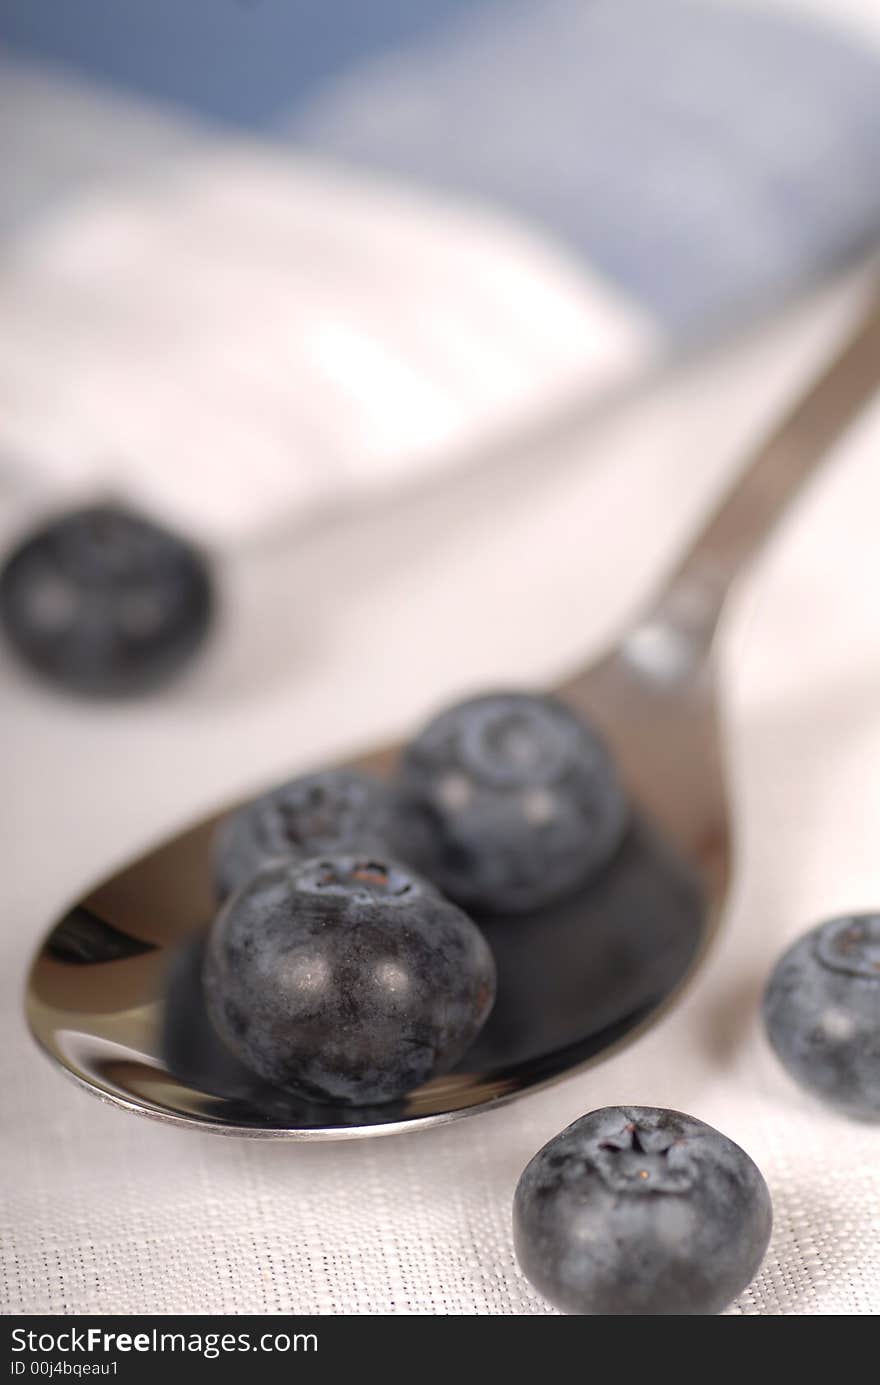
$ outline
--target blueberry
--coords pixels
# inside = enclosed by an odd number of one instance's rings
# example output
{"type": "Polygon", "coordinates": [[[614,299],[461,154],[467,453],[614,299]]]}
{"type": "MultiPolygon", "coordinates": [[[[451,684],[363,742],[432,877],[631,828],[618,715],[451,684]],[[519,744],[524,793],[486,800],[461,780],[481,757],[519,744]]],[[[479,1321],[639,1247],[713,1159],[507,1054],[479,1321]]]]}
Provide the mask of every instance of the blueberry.
{"type": "Polygon", "coordinates": [[[800,1084],[852,1117],[880,1121],[880,914],[834,918],[807,932],[786,951],[776,965],[764,993],[763,1014],[768,1037],[782,1064],[800,1084]]]}
{"type": "Polygon", "coordinates": [[[439,715],[405,750],[398,786],[403,807],[401,851],[449,896],[466,907],[502,913],[535,909],[574,890],[608,860],[622,841],[627,819],[625,800],[610,755],[598,736],[563,704],[551,698],[503,692],[466,701],[439,715]]]}
{"type": "Polygon", "coordinates": [[[545,1145],[526,1167],[517,1186],[514,1207],[514,1240],[521,1268],[538,1290],[562,1312],[586,1315],[702,1315],[720,1312],[749,1284],[759,1268],[769,1240],[772,1218],[770,1195],[759,1169],[740,1147],[705,1123],[676,1111],[638,1107],[610,1107],[585,1115],[545,1145]]]}
{"type": "Polygon", "coordinates": [[[214,871],[217,896],[222,900],[253,877],[261,867],[274,860],[301,860],[332,852],[359,853],[386,850],[393,815],[392,796],[384,784],[366,774],[346,769],[333,769],[292,780],[242,806],[222,821],[214,839],[214,871]]]}
{"type": "Polygon", "coordinates": [[[250,1069],[269,1082],[313,1100],[366,1105],[392,1101],[453,1066],[467,1050],[487,1018],[494,1000],[495,967],[487,942],[473,923],[429,884],[393,860],[340,855],[268,867],[230,898],[216,919],[208,942],[203,975],[208,1012],[221,1038],[250,1069]]]}
{"type": "Polygon", "coordinates": [[[212,613],[212,589],[205,562],[192,546],[146,519],[106,503],[72,512],[31,534],[11,554],[0,573],[0,618],[10,642],[28,665],[49,680],[71,691],[95,695],[118,695],[142,691],[167,679],[190,658],[205,637],[212,613]]]}

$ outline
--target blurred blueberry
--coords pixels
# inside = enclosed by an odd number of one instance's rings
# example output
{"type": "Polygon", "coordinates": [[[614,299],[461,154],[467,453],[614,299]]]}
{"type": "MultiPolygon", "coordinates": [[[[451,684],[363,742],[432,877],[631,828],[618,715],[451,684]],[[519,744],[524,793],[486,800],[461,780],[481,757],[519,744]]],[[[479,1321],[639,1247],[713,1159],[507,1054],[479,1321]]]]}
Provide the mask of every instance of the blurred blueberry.
{"type": "Polygon", "coordinates": [[[572,891],[603,866],[621,843],[627,820],[625,800],[611,757],[598,735],[563,704],[550,697],[501,692],[466,701],[437,716],[405,750],[399,774],[401,809],[399,849],[447,894],[466,907],[495,912],[522,911],[540,907],[572,891]]]}
{"type": "Polygon", "coordinates": [[[28,666],[58,686],[82,694],[109,696],[137,693],[159,684],[177,672],[191,658],[204,639],[211,619],[214,595],[205,559],[188,543],[150,521],[113,505],[103,503],[56,518],[24,539],[7,559],[0,573],[0,617],[8,640],[28,666]]]}
{"type": "Polygon", "coordinates": [[[850,1116],[880,1121],[880,915],[865,915],[832,919],[807,932],[784,953],[770,977],[763,1000],[763,1015],[768,1037],[782,1064],[801,1085],[850,1116]]]}
{"type": "Polygon", "coordinates": [[[366,774],[346,769],[331,769],[292,780],[252,800],[224,818],[216,832],[214,847],[214,873],[218,897],[222,900],[253,877],[259,869],[271,861],[300,860],[328,853],[386,850],[392,815],[392,796],[383,783],[366,774]]]}

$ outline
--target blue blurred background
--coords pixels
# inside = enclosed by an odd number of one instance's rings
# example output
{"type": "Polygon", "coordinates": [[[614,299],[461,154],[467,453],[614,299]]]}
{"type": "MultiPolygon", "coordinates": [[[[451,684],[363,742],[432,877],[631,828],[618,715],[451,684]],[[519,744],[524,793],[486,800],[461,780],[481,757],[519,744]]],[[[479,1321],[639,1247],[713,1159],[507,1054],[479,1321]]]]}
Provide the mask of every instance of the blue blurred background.
{"type": "Polygon", "coordinates": [[[59,4],[54,0],[1,0],[0,35],[10,49],[75,65],[82,71],[197,110],[206,115],[257,130],[268,128],[299,98],[305,98],[348,62],[424,35],[449,17],[489,7],[481,0],[315,0],[125,0],[84,0],[59,4]]]}

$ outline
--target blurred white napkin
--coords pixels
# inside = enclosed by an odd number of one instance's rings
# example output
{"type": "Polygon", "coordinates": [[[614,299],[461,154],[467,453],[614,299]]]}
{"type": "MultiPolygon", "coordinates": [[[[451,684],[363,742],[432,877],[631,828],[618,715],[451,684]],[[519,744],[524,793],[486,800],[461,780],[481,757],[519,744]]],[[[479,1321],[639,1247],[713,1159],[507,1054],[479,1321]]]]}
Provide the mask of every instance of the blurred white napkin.
{"type": "MultiPolygon", "coordinates": [[[[143,156],[136,172],[87,191],[0,246],[0,459],[36,504],[103,488],[118,491],[208,543],[236,543],[286,518],[298,518],[460,463],[468,451],[580,396],[597,396],[642,366],[655,352],[658,334],[645,317],[554,245],[504,217],[462,208],[373,179],[330,171],[309,159],[183,127],[178,147],[143,156]]],[[[59,113],[107,122],[116,140],[133,114],[102,96],[65,90],[59,113]]],[[[40,102],[42,82],[15,72],[24,104],[40,102]]]]}

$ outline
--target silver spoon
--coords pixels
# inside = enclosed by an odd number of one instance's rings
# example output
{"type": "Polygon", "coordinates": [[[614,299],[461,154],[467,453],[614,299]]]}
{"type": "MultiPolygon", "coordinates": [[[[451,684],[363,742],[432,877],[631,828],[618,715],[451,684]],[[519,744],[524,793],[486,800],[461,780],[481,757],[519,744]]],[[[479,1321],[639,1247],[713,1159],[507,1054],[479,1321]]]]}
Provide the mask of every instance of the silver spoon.
{"type": "MultiPolygon", "coordinates": [[[[56,925],[37,954],[27,989],[27,1015],[35,1039],[69,1076],[108,1102],[167,1122],[230,1135],[295,1139],[327,1139],[392,1133],[448,1121],[493,1107],[595,1062],[655,1019],[693,971],[719,922],[730,876],[731,842],[712,654],[715,630],[731,585],[839,434],[880,382],[880,303],[875,302],[852,340],[745,468],[739,483],[690,548],[652,604],[603,658],[555,690],[602,728],[619,762],[633,806],[633,827],[621,852],[595,884],[562,905],[529,917],[485,923],[499,968],[499,999],[486,1030],[456,1072],[428,1083],[397,1105],[345,1110],[307,1104],[261,1086],[222,1048],[203,1013],[199,981],[202,939],[213,909],[209,860],[214,818],[164,844],[95,889],[56,925]]],[[[387,774],[398,751],[394,746],[362,757],[357,764],[387,774]]]]}

